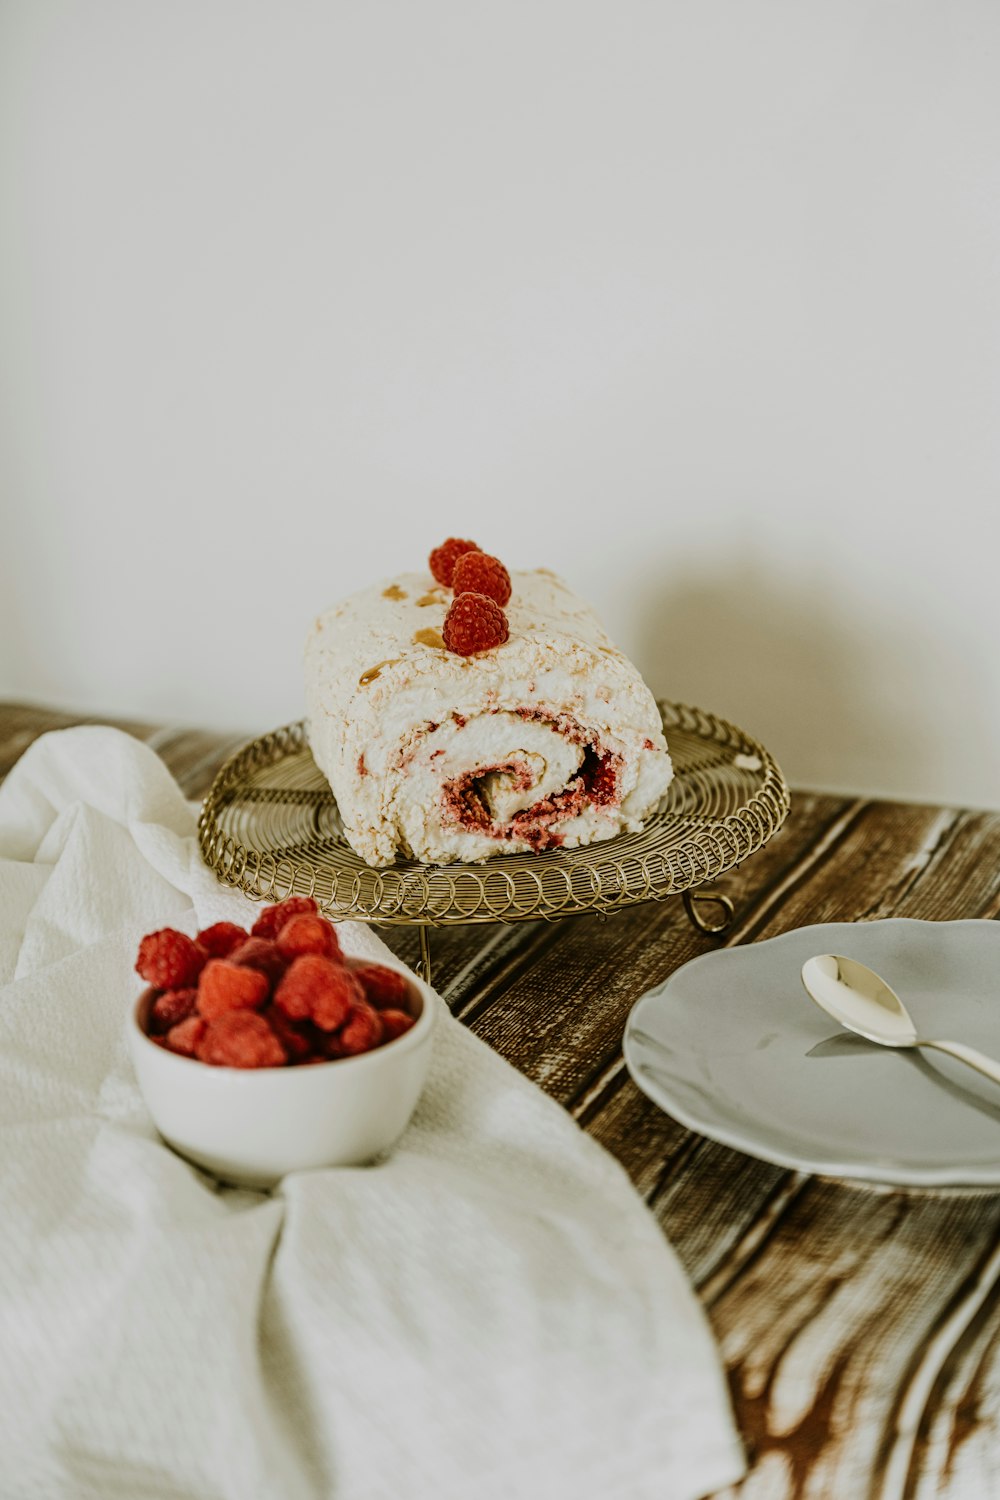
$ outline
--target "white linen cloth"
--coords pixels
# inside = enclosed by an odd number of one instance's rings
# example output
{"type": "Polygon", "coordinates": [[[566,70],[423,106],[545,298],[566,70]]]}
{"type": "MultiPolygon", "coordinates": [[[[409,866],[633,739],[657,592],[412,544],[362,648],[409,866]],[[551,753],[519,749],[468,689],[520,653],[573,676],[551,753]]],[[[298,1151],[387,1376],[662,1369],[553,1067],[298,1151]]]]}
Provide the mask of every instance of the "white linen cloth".
{"type": "MultiPolygon", "coordinates": [[[[453,1019],[442,1002],[430,1080],[411,1126],[391,1158],[373,1167],[292,1173],[272,1195],[222,1187],[162,1144],[146,1112],[127,1053],[123,1020],[141,985],[132,968],[141,935],[165,924],[193,933],[214,920],[252,921],[252,903],[219,885],[199,859],[193,811],[154,752],[119,731],[85,726],[46,735],[27,751],[0,790],[0,1488],[4,1500],[272,1500],[569,1497],[689,1500],[737,1479],[744,1465],[711,1332],[670,1248],[621,1168],[553,1102],[453,1019]]],[[[348,952],[385,953],[370,930],[348,923],[340,931],[348,952]]]]}

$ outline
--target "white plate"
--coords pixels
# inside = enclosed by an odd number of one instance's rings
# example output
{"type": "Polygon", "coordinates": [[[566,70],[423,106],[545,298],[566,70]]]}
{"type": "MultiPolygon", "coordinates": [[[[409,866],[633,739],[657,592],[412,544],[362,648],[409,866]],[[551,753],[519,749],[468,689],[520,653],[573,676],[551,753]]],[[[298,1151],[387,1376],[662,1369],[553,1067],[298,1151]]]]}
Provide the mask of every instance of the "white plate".
{"type": "Polygon", "coordinates": [[[626,1064],[637,1085],[674,1119],[716,1141],[783,1167],[898,1185],[1000,1185],[1000,1088],[968,1067],[930,1050],[893,1051],[846,1034],[809,999],[801,983],[800,966],[813,954],[831,952],[855,957],[878,971],[903,999],[922,1035],[964,1041],[1000,1060],[1000,923],[974,920],[945,923],[895,919],[875,922],[814,925],[755,944],[714,951],[689,962],[635,1003],[623,1038],[626,1064]]]}

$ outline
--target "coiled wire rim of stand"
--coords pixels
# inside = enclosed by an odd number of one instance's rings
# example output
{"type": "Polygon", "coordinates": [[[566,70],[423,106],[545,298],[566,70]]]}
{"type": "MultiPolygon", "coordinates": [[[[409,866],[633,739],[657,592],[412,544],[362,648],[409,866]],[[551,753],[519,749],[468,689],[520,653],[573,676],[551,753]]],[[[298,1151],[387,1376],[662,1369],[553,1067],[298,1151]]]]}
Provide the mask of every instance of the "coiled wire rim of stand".
{"type": "Polygon", "coordinates": [[[664,701],[658,704],[676,774],[661,804],[642,831],[576,849],[498,856],[482,865],[429,866],[406,861],[381,870],[365,865],[345,840],[333,792],[312,758],[302,720],[247,743],[223,764],[203,804],[198,826],[202,856],[223,883],[236,887],[255,900],[279,901],[291,894],[311,895],[330,917],[390,925],[419,925],[424,976],[431,972],[427,929],[458,923],[516,922],[612,911],[641,902],[682,894],[689,917],[702,932],[722,932],[733,915],[728,897],[703,888],[761,848],[783,823],[789,808],[789,791],[779,767],[766,749],[739,728],[702,709],[664,701]],[[723,915],[706,916],[709,902],[723,915]]]}

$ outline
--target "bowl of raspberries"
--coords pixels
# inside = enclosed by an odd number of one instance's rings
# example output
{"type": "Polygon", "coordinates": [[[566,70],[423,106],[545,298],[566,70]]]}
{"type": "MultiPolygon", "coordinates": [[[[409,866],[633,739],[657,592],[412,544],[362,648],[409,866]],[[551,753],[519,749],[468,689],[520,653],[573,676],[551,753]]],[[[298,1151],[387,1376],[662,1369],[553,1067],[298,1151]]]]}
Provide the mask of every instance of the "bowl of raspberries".
{"type": "Polygon", "coordinates": [[[375,963],[343,954],[336,930],[310,897],[294,896],[262,911],[250,930],[222,921],[192,936],[168,927],[144,936],[135,967],[145,984],[130,1016],[129,1045],[140,1086],[160,1135],[182,1155],[231,1183],[270,1188],[291,1170],[365,1163],[388,1151],[406,1128],[427,1077],[434,1020],[433,992],[394,961],[375,963]]]}

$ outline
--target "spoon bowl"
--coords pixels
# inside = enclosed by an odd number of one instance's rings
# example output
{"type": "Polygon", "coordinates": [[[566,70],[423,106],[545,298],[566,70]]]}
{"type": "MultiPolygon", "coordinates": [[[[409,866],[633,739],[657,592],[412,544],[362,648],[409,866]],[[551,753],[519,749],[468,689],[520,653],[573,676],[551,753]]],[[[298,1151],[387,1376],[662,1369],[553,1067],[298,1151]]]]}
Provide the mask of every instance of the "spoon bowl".
{"type": "Polygon", "coordinates": [[[977,1050],[961,1043],[921,1037],[905,1005],[882,977],[859,961],[840,955],[826,954],[813,956],[804,962],[801,972],[803,985],[812,1000],[845,1028],[877,1044],[895,1048],[928,1047],[944,1052],[971,1066],[994,1081],[1000,1084],[1000,1064],[977,1050]]]}
{"type": "Polygon", "coordinates": [[[909,1012],[891,987],[875,972],[857,960],[838,955],[816,955],[806,961],[802,969],[803,984],[814,1002],[848,1029],[870,1040],[889,1046],[911,1046],[917,1043],[917,1031],[909,1012]]]}

